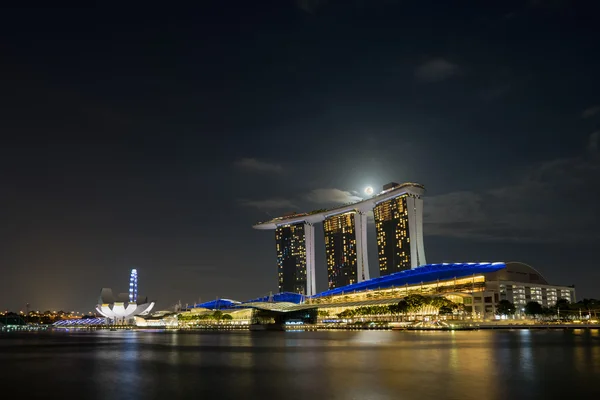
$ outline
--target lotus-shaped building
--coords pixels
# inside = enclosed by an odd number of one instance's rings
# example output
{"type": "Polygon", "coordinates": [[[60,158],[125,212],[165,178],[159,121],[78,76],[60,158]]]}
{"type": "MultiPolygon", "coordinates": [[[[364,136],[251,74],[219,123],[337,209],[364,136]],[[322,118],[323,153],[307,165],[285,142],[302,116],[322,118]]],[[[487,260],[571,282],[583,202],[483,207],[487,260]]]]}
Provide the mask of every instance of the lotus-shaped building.
{"type": "Polygon", "coordinates": [[[98,304],[96,308],[97,312],[116,323],[127,323],[131,322],[134,316],[141,315],[146,315],[151,311],[154,306],[154,302],[149,302],[147,297],[137,295],[137,270],[133,269],[131,273],[129,289],[129,293],[121,293],[115,297],[111,288],[103,288],[100,295],[98,304]]]}

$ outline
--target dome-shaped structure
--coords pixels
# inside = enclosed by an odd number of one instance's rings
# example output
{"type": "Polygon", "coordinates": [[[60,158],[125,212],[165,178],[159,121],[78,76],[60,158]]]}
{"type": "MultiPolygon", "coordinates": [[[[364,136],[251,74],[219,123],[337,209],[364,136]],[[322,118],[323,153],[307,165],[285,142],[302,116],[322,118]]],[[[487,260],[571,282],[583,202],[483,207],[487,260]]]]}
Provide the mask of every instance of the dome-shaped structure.
{"type": "Polygon", "coordinates": [[[506,262],[506,267],[497,271],[486,274],[486,279],[490,281],[511,281],[529,283],[535,283],[544,285],[548,285],[548,282],[541,273],[529,265],[519,262],[506,262]]]}

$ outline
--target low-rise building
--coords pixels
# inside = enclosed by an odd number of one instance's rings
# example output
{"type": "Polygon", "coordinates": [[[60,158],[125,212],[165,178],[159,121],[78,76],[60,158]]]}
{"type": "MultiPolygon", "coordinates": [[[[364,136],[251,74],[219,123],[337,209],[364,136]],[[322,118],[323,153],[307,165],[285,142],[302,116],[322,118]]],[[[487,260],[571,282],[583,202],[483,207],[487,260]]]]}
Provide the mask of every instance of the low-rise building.
{"type": "MultiPolygon", "coordinates": [[[[309,297],[292,293],[282,293],[242,302],[221,299],[197,305],[189,311],[180,314],[179,326],[190,326],[218,323],[211,316],[215,310],[232,315],[233,323],[239,318],[247,323],[261,316],[282,321],[295,320],[297,315],[307,321],[317,315],[321,321],[334,320],[350,309],[378,313],[390,311],[388,315],[367,315],[369,320],[389,320],[390,315],[394,313],[393,319],[399,318],[400,311],[392,311],[389,306],[397,305],[408,296],[443,297],[453,302],[459,310],[453,313],[452,318],[464,318],[476,320],[497,318],[497,307],[503,299],[515,304],[517,316],[522,315],[528,302],[538,302],[541,306],[551,308],[560,299],[576,302],[574,286],[550,284],[534,267],[518,262],[474,262],[469,263],[453,263],[431,264],[328,290],[309,297]],[[305,316],[301,311],[309,312],[305,316]]],[[[437,301],[410,312],[412,319],[439,314],[442,302],[437,301]]]]}
{"type": "Polygon", "coordinates": [[[442,296],[463,305],[466,314],[476,319],[493,318],[496,314],[496,307],[501,300],[507,300],[516,305],[517,313],[523,313],[526,303],[534,301],[545,307],[552,307],[558,299],[565,299],[571,302],[575,301],[575,290],[573,286],[555,285],[549,283],[539,272],[529,265],[518,262],[484,263],[448,263],[427,265],[323,292],[307,300],[307,304],[315,305],[322,311],[334,316],[346,309],[366,306],[395,304],[410,294],[418,294],[426,296],[442,296]]]}

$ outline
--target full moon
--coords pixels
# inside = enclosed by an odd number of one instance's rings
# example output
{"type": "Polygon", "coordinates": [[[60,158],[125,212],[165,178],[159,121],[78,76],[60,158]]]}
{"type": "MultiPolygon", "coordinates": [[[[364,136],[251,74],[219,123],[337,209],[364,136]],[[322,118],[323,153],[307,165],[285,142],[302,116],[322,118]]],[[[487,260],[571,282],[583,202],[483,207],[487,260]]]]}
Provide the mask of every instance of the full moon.
{"type": "Polygon", "coordinates": [[[372,195],[374,191],[372,187],[368,186],[367,186],[364,191],[366,195],[372,195]]]}

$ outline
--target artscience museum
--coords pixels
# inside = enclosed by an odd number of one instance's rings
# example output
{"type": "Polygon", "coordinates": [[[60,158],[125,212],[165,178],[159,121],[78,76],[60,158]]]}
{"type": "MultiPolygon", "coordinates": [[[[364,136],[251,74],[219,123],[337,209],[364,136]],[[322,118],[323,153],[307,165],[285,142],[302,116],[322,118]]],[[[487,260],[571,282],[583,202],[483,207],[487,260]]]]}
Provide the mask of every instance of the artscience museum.
{"type": "Polygon", "coordinates": [[[108,288],[103,288],[100,295],[98,304],[96,307],[96,311],[105,317],[118,324],[127,324],[133,322],[133,317],[140,315],[148,315],[154,306],[154,302],[150,302],[147,297],[137,295],[137,269],[132,269],[130,279],[129,293],[124,293],[114,296],[112,289],[108,288]]]}

